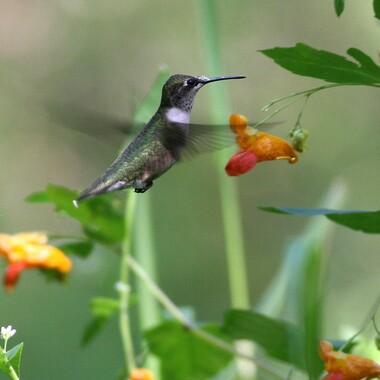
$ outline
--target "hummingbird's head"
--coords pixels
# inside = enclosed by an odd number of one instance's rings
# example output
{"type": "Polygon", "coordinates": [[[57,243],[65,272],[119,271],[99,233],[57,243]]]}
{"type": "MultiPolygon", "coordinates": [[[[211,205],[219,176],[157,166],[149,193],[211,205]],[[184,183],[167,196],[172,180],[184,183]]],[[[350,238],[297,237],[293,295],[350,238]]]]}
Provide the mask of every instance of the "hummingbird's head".
{"type": "Polygon", "coordinates": [[[243,76],[228,76],[209,78],[202,76],[196,77],[188,75],[176,74],[169,78],[163,87],[162,92],[161,107],[176,107],[189,112],[192,108],[195,96],[201,87],[208,83],[222,80],[246,78],[243,76]]]}

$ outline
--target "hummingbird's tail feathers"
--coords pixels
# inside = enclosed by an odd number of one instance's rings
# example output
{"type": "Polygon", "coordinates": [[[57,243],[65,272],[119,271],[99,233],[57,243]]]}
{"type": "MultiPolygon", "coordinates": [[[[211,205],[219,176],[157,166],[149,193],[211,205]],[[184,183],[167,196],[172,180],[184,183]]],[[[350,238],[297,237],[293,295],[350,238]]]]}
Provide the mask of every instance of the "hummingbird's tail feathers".
{"type": "Polygon", "coordinates": [[[79,194],[79,195],[76,200],[73,201],[74,205],[78,208],[78,203],[83,200],[94,196],[118,190],[121,190],[127,187],[128,187],[125,181],[120,181],[109,183],[111,182],[105,182],[97,180],[89,187],[79,194]]]}

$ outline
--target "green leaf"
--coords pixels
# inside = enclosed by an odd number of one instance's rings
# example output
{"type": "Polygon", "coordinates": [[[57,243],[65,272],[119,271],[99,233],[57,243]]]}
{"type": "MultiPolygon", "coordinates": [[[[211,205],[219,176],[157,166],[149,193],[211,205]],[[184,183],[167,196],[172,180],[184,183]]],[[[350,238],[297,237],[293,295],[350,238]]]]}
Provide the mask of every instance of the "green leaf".
{"type": "Polygon", "coordinates": [[[231,310],[225,315],[223,331],[235,339],[243,339],[252,340],[263,348],[267,353],[271,357],[294,365],[301,369],[306,369],[302,355],[293,355],[295,344],[299,344],[300,337],[300,333],[296,326],[288,322],[277,320],[256,312],[244,310],[231,310]]]}
{"type": "Polygon", "coordinates": [[[78,208],[75,208],[72,202],[77,196],[76,192],[60,186],[49,184],[44,191],[31,194],[25,199],[29,202],[36,203],[53,203],[58,211],[64,213],[80,222],[86,234],[90,237],[102,242],[111,243],[116,243],[122,241],[124,234],[124,227],[123,208],[120,201],[112,194],[91,198],[80,204],[78,208]]]}
{"type": "Polygon", "coordinates": [[[20,368],[21,356],[23,347],[23,343],[20,343],[5,353],[4,352],[0,352],[0,371],[4,372],[6,374],[10,377],[13,378],[11,370],[11,366],[13,369],[19,377],[20,373],[20,368]]]}
{"type": "Polygon", "coordinates": [[[118,312],[120,308],[120,304],[119,300],[111,298],[102,297],[99,297],[91,299],[90,303],[90,307],[91,313],[95,316],[101,317],[105,317],[109,318],[117,312],[118,312]]]}
{"type": "Polygon", "coordinates": [[[8,362],[8,358],[6,354],[7,353],[5,353],[1,351],[0,354],[0,371],[1,371],[10,376],[11,375],[10,366],[8,362]]]}
{"type": "Polygon", "coordinates": [[[66,280],[67,274],[65,273],[61,273],[61,272],[54,269],[40,268],[38,268],[39,272],[40,273],[44,276],[46,280],[50,282],[53,281],[62,283],[63,282],[66,280]]]}
{"type": "Polygon", "coordinates": [[[90,301],[90,309],[94,317],[87,325],[82,336],[81,344],[86,345],[90,343],[103,329],[108,321],[119,311],[120,307],[119,301],[115,299],[102,297],[94,298],[90,301]]]}
{"type": "MultiPolygon", "coordinates": [[[[323,312],[324,278],[324,265],[326,258],[321,248],[329,238],[332,231],[330,223],[324,218],[313,218],[307,222],[307,227],[303,233],[288,243],[284,256],[283,264],[269,286],[267,292],[263,293],[263,298],[258,307],[266,313],[291,320],[300,329],[300,343],[292,345],[293,356],[303,356],[310,380],[319,376],[323,364],[317,354],[317,343],[321,336],[321,316],[323,312]]],[[[334,184],[321,202],[325,207],[334,209],[339,208],[343,201],[343,187],[338,187],[334,184]]]]}
{"type": "Polygon", "coordinates": [[[20,343],[7,352],[6,354],[8,358],[9,363],[13,368],[18,376],[20,376],[20,370],[21,358],[23,347],[23,343],[20,343]]]}
{"type": "MultiPolygon", "coordinates": [[[[165,375],[163,378],[173,380],[199,380],[208,379],[227,366],[233,358],[232,354],[225,351],[213,344],[201,338],[182,325],[175,321],[167,321],[156,327],[147,331],[144,335],[149,345],[150,351],[161,359],[162,370],[165,375]]],[[[218,327],[216,326],[209,326],[202,329],[223,339],[218,327]]]]}
{"type": "Polygon", "coordinates": [[[102,331],[106,324],[109,320],[109,318],[101,317],[95,317],[87,324],[85,328],[82,336],[81,345],[84,346],[88,345],[89,343],[93,341],[96,336],[102,331]]]}
{"type": "Polygon", "coordinates": [[[375,345],[378,351],[379,350],[380,352],[380,334],[378,334],[375,338],[375,345]]]}
{"type": "Polygon", "coordinates": [[[272,49],[262,50],[261,52],[273,60],[282,67],[298,75],[312,77],[324,80],[328,82],[344,84],[356,84],[367,85],[380,83],[380,67],[368,56],[356,48],[351,48],[346,52],[358,62],[356,63],[344,57],[327,51],[315,49],[305,44],[299,43],[294,47],[284,48],[277,47],[272,49]]]}
{"type": "Polygon", "coordinates": [[[374,0],[373,3],[373,8],[375,13],[375,17],[378,19],[380,19],[380,0],[374,0]]]}
{"type": "Polygon", "coordinates": [[[341,15],[344,10],[345,0],[334,0],[334,5],[335,11],[338,17],[341,15]]]}
{"type": "Polygon", "coordinates": [[[302,326],[302,352],[305,359],[307,371],[310,379],[318,380],[323,369],[323,364],[319,357],[317,349],[321,332],[321,314],[322,296],[321,291],[322,275],[321,262],[322,252],[318,243],[311,239],[302,239],[295,246],[299,257],[295,271],[298,275],[292,278],[290,286],[294,289],[295,295],[295,301],[294,306],[298,319],[298,325],[302,326]]]}
{"type": "Polygon", "coordinates": [[[330,220],[352,229],[369,233],[380,233],[380,211],[345,210],[337,210],[318,208],[305,209],[303,208],[292,208],[270,207],[260,207],[260,209],[264,211],[282,214],[307,216],[324,215],[330,220]]]}
{"type": "Polygon", "coordinates": [[[88,257],[92,251],[94,247],[94,243],[88,240],[79,239],[75,240],[71,239],[57,242],[56,243],[53,239],[51,242],[52,244],[64,252],[69,255],[75,255],[84,258],[88,257]]]}

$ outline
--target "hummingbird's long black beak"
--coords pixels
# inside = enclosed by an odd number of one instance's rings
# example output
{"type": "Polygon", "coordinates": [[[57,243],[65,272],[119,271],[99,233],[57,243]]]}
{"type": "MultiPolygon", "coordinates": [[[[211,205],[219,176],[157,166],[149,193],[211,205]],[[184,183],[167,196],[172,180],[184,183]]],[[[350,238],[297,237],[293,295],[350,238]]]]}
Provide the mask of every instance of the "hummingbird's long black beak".
{"type": "Polygon", "coordinates": [[[211,78],[203,77],[198,77],[198,79],[201,83],[206,84],[217,81],[227,80],[234,79],[243,79],[247,77],[243,76],[220,76],[218,77],[211,78]]]}

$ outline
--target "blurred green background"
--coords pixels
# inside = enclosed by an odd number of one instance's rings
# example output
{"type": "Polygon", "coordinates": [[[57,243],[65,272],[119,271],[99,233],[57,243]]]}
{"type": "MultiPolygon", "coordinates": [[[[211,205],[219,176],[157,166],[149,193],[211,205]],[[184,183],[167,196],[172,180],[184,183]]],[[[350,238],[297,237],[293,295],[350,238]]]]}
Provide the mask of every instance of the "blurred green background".
{"type": "MultiPolygon", "coordinates": [[[[245,114],[250,120],[262,120],[266,115],[259,110],[272,99],[322,84],[318,81],[294,76],[264,57],[258,50],[302,42],[343,55],[349,47],[359,48],[376,59],[379,46],[379,28],[369,2],[349,2],[343,15],[338,19],[333,10],[333,1],[218,1],[217,19],[224,71],[220,73],[206,72],[198,2],[168,0],[164,4],[143,0],[106,2],[97,0],[0,0],[0,231],[8,233],[30,230],[76,234],[80,232],[76,223],[53,212],[52,207],[24,203],[24,197],[53,183],[80,190],[90,184],[114,158],[117,152],[100,140],[66,128],[48,113],[48,103],[69,104],[128,120],[154,81],[159,67],[166,64],[171,73],[213,76],[218,75],[247,75],[244,81],[212,85],[229,92],[233,112],[245,114]]],[[[257,206],[317,207],[333,182],[342,181],[347,188],[344,209],[379,209],[379,93],[377,89],[355,87],[328,90],[312,97],[304,113],[303,126],[311,131],[308,150],[294,166],[284,162],[259,164],[251,173],[229,180],[238,182],[252,305],[258,301],[281,264],[286,244],[303,231],[308,219],[267,214],[257,210],[257,206]]],[[[15,341],[25,341],[22,374],[24,379],[109,379],[123,364],[116,320],[87,348],[80,347],[81,334],[89,318],[88,301],[94,295],[115,296],[114,285],[118,275],[118,257],[98,249],[88,260],[74,259],[74,269],[65,285],[49,283],[36,271],[25,272],[13,293],[1,292],[0,325],[12,324],[17,330],[15,341]]],[[[159,284],[179,306],[191,305],[200,320],[221,320],[223,312],[230,306],[217,175],[211,156],[203,156],[184,165],[178,165],[157,181],[151,191],[159,284]]],[[[351,231],[331,224],[332,233],[329,249],[325,331],[328,337],[341,337],[346,327],[358,328],[379,292],[379,237],[351,231]]],[[[209,122],[208,103],[210,91],[207,86],[197,96],[192,115],[193,122],[209,122]]],[[[295,121],[301,102],[277,117],[282,123],[270,131],[284,137],[295,121]]]]}

